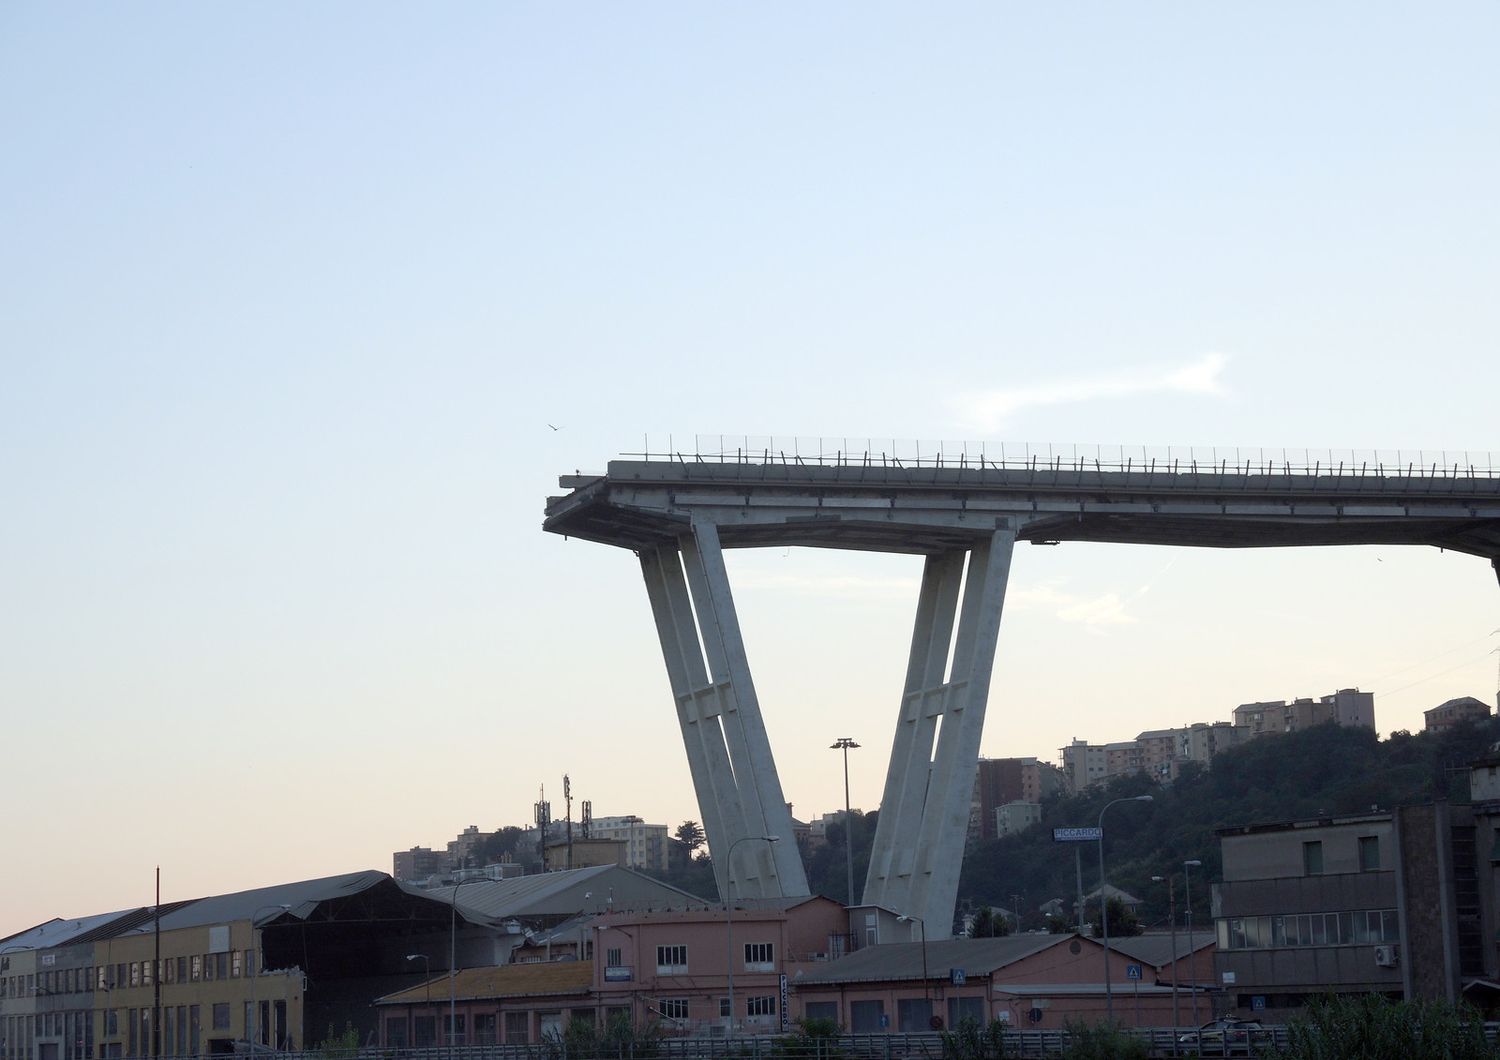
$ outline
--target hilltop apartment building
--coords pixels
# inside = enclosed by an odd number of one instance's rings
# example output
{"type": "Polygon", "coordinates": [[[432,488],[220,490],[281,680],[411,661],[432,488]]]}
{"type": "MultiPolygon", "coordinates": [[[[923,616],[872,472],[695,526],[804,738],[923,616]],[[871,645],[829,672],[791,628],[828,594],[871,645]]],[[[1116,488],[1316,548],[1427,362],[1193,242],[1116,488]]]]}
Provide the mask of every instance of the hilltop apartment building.
{"type": "Polygon", "coordinates": [[[1375,730],[1373,694],[1345,688],[1322,698],[1242,704],[1234,709],[1232,722],[1197,722],[1181,727],[1144,731],[1132,740],[1095,744],[1075,738],[1070,745],[1059,749],[1062,776],[1069,791],[1075,792],[1115,776],[1143,773],[1163,782],[1174,780],[1185,762],[1196,762],[1208,768],[1215,754],[1253,738],[1305,729],[1326,722],[1375,730]]]}

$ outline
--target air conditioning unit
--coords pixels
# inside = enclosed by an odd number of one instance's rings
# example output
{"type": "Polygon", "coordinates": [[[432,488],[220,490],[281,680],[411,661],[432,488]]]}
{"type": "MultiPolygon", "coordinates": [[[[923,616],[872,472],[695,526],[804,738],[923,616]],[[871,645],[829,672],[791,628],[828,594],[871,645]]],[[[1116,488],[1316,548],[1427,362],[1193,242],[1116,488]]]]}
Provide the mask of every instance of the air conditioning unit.
{"type": "Polygon", "coordinates": [[[1374,948],[1375,963],[1380,967],[1393,968],[1397,966],[1399,957],[1397,947],[1392,945],[1379,945],[1374,948]]]}

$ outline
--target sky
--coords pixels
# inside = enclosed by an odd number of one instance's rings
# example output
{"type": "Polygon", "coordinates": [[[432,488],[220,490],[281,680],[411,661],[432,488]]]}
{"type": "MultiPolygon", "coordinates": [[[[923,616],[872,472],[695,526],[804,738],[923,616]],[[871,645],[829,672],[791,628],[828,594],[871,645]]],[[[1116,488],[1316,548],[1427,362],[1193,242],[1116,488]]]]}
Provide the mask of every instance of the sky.
{"type": "MultiPolygon", "coordinates": [[[[542,788],[560,816],[563,774],[598,816],[632,813],[672,826],[698,814],[637,563],[627,552],[541,533],[542,507],[563,473],[601,470],[617,454],[718,434],[1084,444],[1494,451],[1499,365],[1500,9],[1491,4],[517,4],[14,4],[0,7],[0,603],[0,937],[44,920],[150,903],[156,865],[168,901],[390,864],[390,852],[528,820],[542,788]]],[[[1422,711],[1454,695],[1496,696],[1500,586],[1483,560],[1429,549],[1207,550],[1071,544],[1016,551],[981,751],[1055,759],[1062,744],[1229,716],[1238,702],[1373,690],[1380,731],[1421,727],[1422,711]]],[[[787,798],[802,818],[842,806],[837,737],[849,736],[852,802],[876,807],[893,730],[921,563],[913,558],[774,548],[729,556],[746,642],[787,798]]]]}

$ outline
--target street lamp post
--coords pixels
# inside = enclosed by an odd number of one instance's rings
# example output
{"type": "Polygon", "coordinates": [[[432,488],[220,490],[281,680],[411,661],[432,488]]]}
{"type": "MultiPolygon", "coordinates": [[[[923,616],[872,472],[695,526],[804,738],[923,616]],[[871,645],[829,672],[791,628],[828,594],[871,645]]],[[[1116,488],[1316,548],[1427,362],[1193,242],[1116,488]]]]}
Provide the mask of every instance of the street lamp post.
{"type": "MultiPolygon", "coordinates": [[[[431,1005],[431,989],[430,960],[429,955],[423,953],[407,954],[404,960],[409,961],[420,959],[424,962],[425,1006],[430,1019],[432,1014],[431,1005]]],[[[412,1046],[416,1047],[414,1032],[412,1038],[412,1046]]]]}
{"type": "Polygon", "coordinates": [[[725,1037],[733,1037],[735,1022],[734,987],[734,970],[735,966],[732,924],[734,871],[733,856],[735,848],[743,842],[752,841],[763,841],[771,844],[781,840],[778,835],[762,835],[760,836],[744,836],[730,843],[726,857],[725,876],[727,897],[726,904],[726,925],[728,965],[727,970],[727,981],[729,1008],[729,1021],[725,1037]]]}
{"type": "Polygon", "coordinates": [[[856,903],[854,884],[853,859],[852,853],[853,835],[852,813],[850,801],[848,762],[848,751],[862,746],[850,738],[845,737],[837,740],[830,749],[843,749],[844,780],[846,808],[845,831],[848,906],[853,907],[856,903]]]}
{"type": "Polygon", "coordinates": [[[456,1034],[456,932],[457,898],[460,887],[466,883],[486,879],[485,877],[467,877],[456,882],[453,889],[450,916],[450,956],[448,973],[449,979],[449,1024],[446,1037],[450,1049],[452,1048],[456,1034]]]}
{"type": "Polygon", "coordinates": [[[1183,861],[1184,870],[1186,909],[1186,922],[1189,950],[1189,967],[1193,974],[1192,996],[1193,1022],[1194,1029],[1199,1027],[1198,1003],[1198,990],[1196,970],[1196,956],[1194,945],[1190,877],[1190,869],[1201,867],[1202,863],[1198,858],[1183,861]]]}
{"type": "Polygon", "coordinates": [[[1113,1021],[1111,971],[1109,945],[1103,823],[1105,814],[1113,806],[1123,802],[1149,802],[1154,800],[1150,794],[1140,796],[1120,798],[1107,803],[1101,811],[1098,819],[1101,922],[1104,955],[1107,1019],[1111,1024],[1113,1021]]]}
{"type": "Polygon", "coordinates": [[[262,954],[256,943],[256,919],[260,913],[270,909],[285,911],[291,909],[288,903],[267,904],[255,910],[250,919],[250,954],[254,965],[253,969],[248,969],[250,982],[250,1017],[246,1031],[250,1053],[253,1059],[258,1043],[258,1035],[259,1014],[255,988],[257,977],[261,974],[263,965],[262,954]]]}
{"type": "Polygon", "coordinates": [[[910,922],[914,921],[919,925],[923,975],[924,999],[928,1009],[929,1025],[933,1014],[930,993],[930,985],[927,956],[927,946],[925,934],[925,922],[923,918],[911,915],[902,915],[897,918],[898,922],[910,922]]]}
{"type": "Polygon", "coordinates": [[[1175,871],[1166,877],[1152,876],[1154,882],[1169,882],[1169,922],[1172,956],[1172,1001],[1173,1023],[1173,1042],[1175,1051],[1179,1019],[1178,970],[1177,966],[1178,960],[1176,934],[1175,903],[1175,871]]]}

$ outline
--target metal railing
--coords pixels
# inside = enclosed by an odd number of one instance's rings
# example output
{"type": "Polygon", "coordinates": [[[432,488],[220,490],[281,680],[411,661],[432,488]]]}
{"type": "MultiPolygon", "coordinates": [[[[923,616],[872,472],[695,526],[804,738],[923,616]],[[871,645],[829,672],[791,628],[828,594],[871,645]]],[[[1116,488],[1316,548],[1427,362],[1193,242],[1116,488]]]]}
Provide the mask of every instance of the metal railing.
{"type": "Polygon", "coordinates": [[[619,454],[626,459],[688,463],[806,465],[804,466],[1126,472],[1308,476],[1363,476],[1417,478],[1500,478],[1500,453],[1463,450],[1342,449],[1218,446],[1203,447],[1100,445],[795,436],[697,435],[680,439],[668,434],[665,439],[643,436],[643,450],[619,454]]]}
{"type": "MultiPolygon", "coordinates": [[[[814,1060],[899,1060],[918,1058],[937,1060],[944,1057],[944,1034],[893,1032],[820,1037],[770,1034],[734,1037],[687,1036],[637,1040],[633,1046],[595,1048],[584,1054],[573,1050],[561,1037],[528,1044],[411,1048],[395,1047],[363,1048],[355,1052],[335,1051],[276,1052],[276,1060],[767,1060],[787,1058],[814,1060]]],[[[1207,1032],[1196,1042],[1194,1028],[1122,1028],[1122,1033],[1143,1041],[1152,1056],[1195,1056],[1208,1057],[1274,1055],[1290,1043],[1285,1026],[1267,1025],[1250,1041],[1217,1039],[1207,1032]]],[[[1006,1056],[1043,1057],[1061,1055],[1071,1042],[1066,1029],[1009,1029],[1004,1032],[1006,1056]]],[[[1493,1045],[1500,1036],[1500,1023],[1485,1023],[1485,1038],[1493,1045]]],[[[225,1060],[222,1056],[178,1057],[173,1060],[225,1060]]]]}

